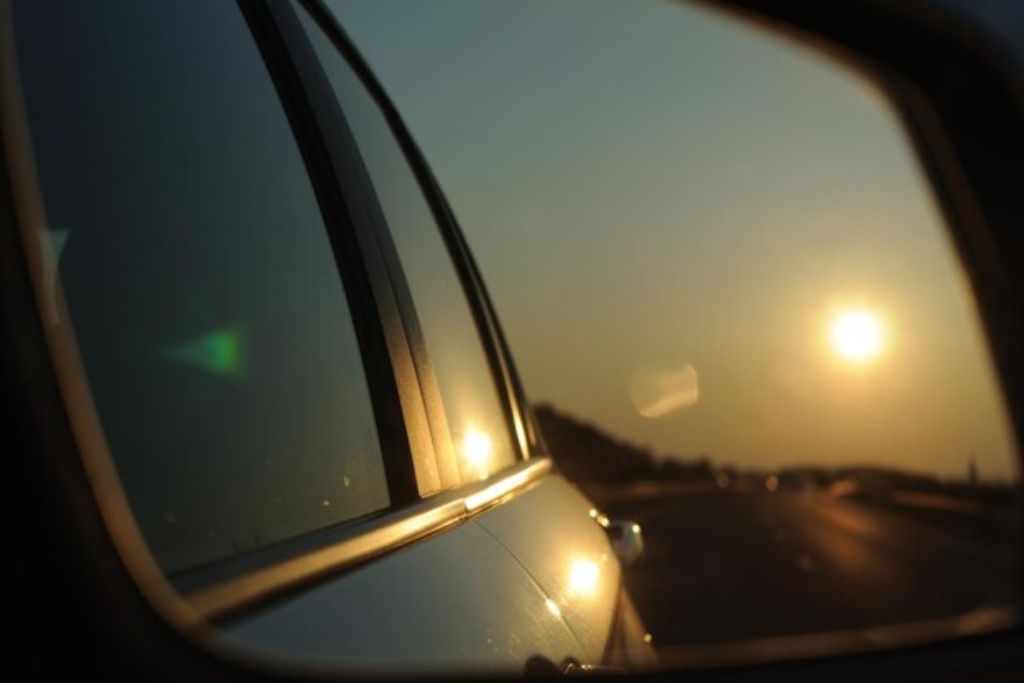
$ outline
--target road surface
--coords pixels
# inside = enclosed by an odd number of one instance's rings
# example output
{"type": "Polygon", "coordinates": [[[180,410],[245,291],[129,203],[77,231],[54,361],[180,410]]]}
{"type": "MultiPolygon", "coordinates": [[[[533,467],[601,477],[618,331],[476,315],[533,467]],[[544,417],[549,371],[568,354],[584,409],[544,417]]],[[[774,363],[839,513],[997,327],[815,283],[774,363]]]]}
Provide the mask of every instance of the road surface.
{"type": "Polygon", "coordinates": [[[707,491],[607,504],[612,517],[633,519],[643,526],[648,551],[641,565],[627,571],[627,585],[659,648],[863,628],[957,615],[977,609],[1015,604],[1020,572],[1012,520],[993,522],[981,516],[923,514],[831,496],[824,492],[721,492],[707,491]]]}

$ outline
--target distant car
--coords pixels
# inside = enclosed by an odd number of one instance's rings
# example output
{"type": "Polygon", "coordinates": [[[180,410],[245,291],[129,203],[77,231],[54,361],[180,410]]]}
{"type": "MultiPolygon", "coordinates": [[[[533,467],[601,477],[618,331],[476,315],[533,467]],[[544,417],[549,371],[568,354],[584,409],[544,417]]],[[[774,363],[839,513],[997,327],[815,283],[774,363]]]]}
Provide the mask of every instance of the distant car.
{"type": "Polygon", "coordinates": [[[649,639],[623,587],[621,560],[635,562],[643,548],[638,525],[611,522],[555,471],[544,453],[493,310],[452,213],[397,115],[330,16],[289,3],[99,3],[15,3],[11,14],[20,81],[6,80],[5,93],[21,101],[22,200],[37,211],[23,231],[46,328],[57,362],[69,413],[116,542],[144,590],[181,625],[198,631],[245,654],[386,670],[490,670],[555,672],[590,666],[630,667],[651,662],[649,639]]]}

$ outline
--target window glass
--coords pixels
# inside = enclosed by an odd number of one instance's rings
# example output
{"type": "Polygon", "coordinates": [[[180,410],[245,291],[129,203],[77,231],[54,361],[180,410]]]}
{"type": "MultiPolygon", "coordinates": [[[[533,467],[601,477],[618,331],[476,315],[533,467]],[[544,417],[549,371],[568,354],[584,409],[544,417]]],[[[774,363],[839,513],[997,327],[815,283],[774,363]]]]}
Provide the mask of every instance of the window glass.
{"type": "Polygon", "coordinates": [[[382,113],[349,65],[307,13],[300,10],[302,21],[321,60],[354,135],[380,201],[409,285],[431,364],[439,386],[462,480],[478,480],[515,461],[516,457],[504,410],[466,295],[440,231],[415,176],[382,113]]]}
{"type": "Polygon", "coordinates": [[[42,240],[50,255],[51,290],[62,287],[75,336],[106,438],[135,516],[158,561],[168,572],[189,568],[381,509],[389,503],[380,448],[359,351],[342,284],[312,187],[287,119],[248,27],[234,2],[33,2],[15,5],[15,28],[22,82],[49,227],[42,240]]]}
{"type": "Polygon", "coordinates": [[[554,3],[327,0],[395,101],[457,211],[501,318],[525,385],[543,405],[537,419],[556,464],[612,519],[637,520],[645,533],[645,561],[625,570],[625,583],[666,665],[800,652],[799,646],[853,648],[997,628],[1018,620],[1020,600],[1021,480],[1018,452],[973,298],[926,177],[893,109],[877,88],[844,65],[735,18],[688,3],[583,0],[554,3]],[[731,645],[768,638],[771,644],[731,645]],[[925,628],[901,626],[936,619],[925,628]]]}

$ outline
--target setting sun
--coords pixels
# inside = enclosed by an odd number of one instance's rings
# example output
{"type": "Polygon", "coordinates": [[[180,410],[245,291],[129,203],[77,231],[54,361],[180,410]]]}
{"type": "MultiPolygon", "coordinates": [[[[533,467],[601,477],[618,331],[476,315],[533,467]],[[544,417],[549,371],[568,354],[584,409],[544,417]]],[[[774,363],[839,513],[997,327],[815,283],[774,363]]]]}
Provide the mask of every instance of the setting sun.
{"type": "Polygon", "coordinates": [[[846,310],[837,315],[831,327],[831,340],[834,350],[845,359],[856,362],[866,361],[878,355],[881,351],[884,339],[884,329],[881,320],[877,314],[864,310],[846,310]]]}

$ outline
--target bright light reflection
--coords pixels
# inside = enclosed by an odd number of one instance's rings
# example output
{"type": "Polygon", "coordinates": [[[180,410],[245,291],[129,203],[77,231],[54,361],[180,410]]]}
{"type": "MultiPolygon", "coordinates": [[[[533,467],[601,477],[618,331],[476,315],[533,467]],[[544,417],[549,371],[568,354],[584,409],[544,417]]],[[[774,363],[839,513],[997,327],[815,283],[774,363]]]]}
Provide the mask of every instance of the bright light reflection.
{"type": "Polygon", "coordinates": [[[568,587],[571,593],[577,595],[586,596],[591,594],[595,591],[598,582],[599,570],[597,564],[592,561],[584,559],[579,559],[574,561],[570,566],[570,571],[568,587]]]}
{"type": "Polygon", "coordinates": [[[864,310],[848,310],[840,313],[835,319],[831,328],[831,341],[836,352],[847,360],[861,362],[868,360],[878,355],[882,348],[884,333],[882,322],[877,314],[864,310]]]}
{"type": "Polygon", "coordinates": [[[486,475],[492,449],[492,443],[488,433],[475,428],[469,428],[462,442],[462,454],[465,462],[482,476],[486,475]]]}
{"type": "Polygon", "coordinates": [[[557,618],[561,618],[561,612],[557,604],[549,598],[545,600],[545,605],[547,609],[551,615],[557,618]]]}

